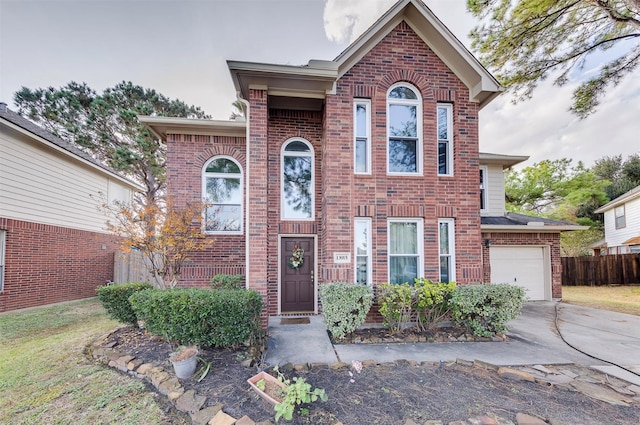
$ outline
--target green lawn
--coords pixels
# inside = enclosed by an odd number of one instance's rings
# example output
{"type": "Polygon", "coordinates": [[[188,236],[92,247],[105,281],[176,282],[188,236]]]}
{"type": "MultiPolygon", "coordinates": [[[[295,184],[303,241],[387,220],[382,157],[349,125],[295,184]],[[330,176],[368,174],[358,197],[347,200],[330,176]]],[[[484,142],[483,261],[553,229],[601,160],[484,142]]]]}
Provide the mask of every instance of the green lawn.
{"type": "Polygon", "coordinates": [[[563,286],[562,290],[563,302],[573,304],[631,314],[640,316],[640,285],[620,285],[616,286],[563,286]]]}
{"type": "Polygon", "coordinates": [[[2,423],[17,424],[187,424],[182,417],[165,414],[154,393],[147,390],[143,382],[132,379],[106,367],[93,363],[82,353],[87,344],[114,329],[118,324],[108,318],[103,308],[96,299],[76,302],[0,315],[0,416],[2,423]]]}

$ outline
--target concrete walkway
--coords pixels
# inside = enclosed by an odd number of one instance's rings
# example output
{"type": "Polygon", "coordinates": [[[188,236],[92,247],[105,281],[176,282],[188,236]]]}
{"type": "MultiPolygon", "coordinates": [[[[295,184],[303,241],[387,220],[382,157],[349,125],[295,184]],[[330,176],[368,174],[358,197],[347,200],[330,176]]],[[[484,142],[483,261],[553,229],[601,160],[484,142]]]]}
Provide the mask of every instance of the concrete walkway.
{"type": "Polygon", "coordinates": [[[270,318],[268,331],[270,336],[265,362],[269,365],[289,363],[335,363],[339,361],[349,363],[354,360],[374,360],[380,362],[390,362],[401,359],[421,361],[453,361],[457,359],[478,360],[496,365],[507,366],[568,364],[572,363],[595,368],[640,386],[640,377],[575,350],[565,343],[556,329],[556,308],[558,313],[557,321],[561,334],[571,345],[588,354],[622,366],[640,374],[640,317],[552,302],[530,302],[524,306],[521,316],[510,324],[509,341],[503,342],[411,343],[403,344],[340,344],[332,345],[328,337],[322,316],[311,316],[309,324],[282,325],[279,317],[270,318]]]}

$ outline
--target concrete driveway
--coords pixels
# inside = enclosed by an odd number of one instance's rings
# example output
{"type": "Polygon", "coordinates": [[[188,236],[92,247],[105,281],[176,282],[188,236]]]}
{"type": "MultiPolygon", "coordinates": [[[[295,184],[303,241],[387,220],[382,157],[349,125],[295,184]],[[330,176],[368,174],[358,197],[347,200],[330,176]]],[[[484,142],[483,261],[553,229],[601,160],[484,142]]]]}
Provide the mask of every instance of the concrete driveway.
{"type": "Polygon", "coordinates": [[[265,359],[268,365],[291,363],[335,363],[339,361],[349,363],[353,360],[375,360],[379,362],[390,362],[401,359],[421,361],[453,361],[457,359],[479,360],[496,365],[513,366],[540,364],[545,365],[574,363],[595,368],[640,386],[640,376],[608,363],[612,362],[636,373],[640,373],[640,317],[554,302],[529,302],[523,308],[521,316],[510,324],[509,342],[498,342],[416,343],[400,344],[331,344],[321,316],[312,317],[309,324],[282,325],[279,317],[271,317],[269,324],[270,339],[265,359]],[[562,337],[573,346],[576,350],[563,341],[562,337]]]}

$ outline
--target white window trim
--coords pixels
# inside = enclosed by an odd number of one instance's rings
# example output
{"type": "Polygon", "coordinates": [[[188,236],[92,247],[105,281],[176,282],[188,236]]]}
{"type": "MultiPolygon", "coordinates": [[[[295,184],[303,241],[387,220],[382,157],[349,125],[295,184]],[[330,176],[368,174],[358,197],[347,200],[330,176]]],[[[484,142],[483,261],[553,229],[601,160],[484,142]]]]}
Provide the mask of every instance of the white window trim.
{"type": "Polygon", "coordinates": [[[626,210],[625,205],[621,205],[621,206],[614,207],[614,228],[617,229],[622,229],[626,227],[626,210]],[[623,223],[619,227],[618,222],[618,218],[622,218],[623,223]],[[622,210],[622,214],[618,217],[617,212],[618,210],[622,210]]]}
{"type": "MultiPolygon", "coordinates": [[[[391,283],[390,272],[390,262],[389,260],[392,255],[391,252],[391,223],[417,223],[417,239],[418,237],[417,246],[418,264],[417,277],[419,278],[424,276],[424,239],[423,218],[388,218],[387,221],[387,282],[391,283]]],[[[406,254],[404,256],[415,256],[415,254],[410,255],[406,254]]],[[[393,255],[396,256],[401,256],[403,255],[393,255]]]]}
{"type": "Polygon", "coordinates": [[[480,183],[481,205],[484,204],[484,208],[481,207],[480,212],[486,212],[489,210],[488,205],[488,167],[482,165],[479,169],[483,174],[483,178],[481,183],[480,183]]]}
{"type": "Polygon", "coordinates": [[[437,170],[438,176],[454,176],[453,159],[453,130],[453,105],[449,103],[438,103],[436,111],[436,121],[438,117],[437,109],[441,108],[447,108],[447,125],[448,133],[447,131],[448,139],[440,139],[438,132],[438,121],[436,124],[436,135],[437,143],[436,147],[437,157],[437,170]],[[441,141],[447,141],[447,167],[448,173],[441,174],[439,168],[439,145],[441,141]]]}
{"type": "Polygon", "coordinates": [[[225,155],[216,155],[205,162],[205,163],[202,169],[202,197],[204,202],[208,202],[206,188],[206,182],[207,178],[235,178],[236,174],[224,173],[206,172],[206,169],[211,162],[218,159],[225,159],[230,160],[236,164],[240,171],[239,175],[241,192],[240,197],[240,229],[238,230],[227,231],[223,230],[207,231],[206,228],[206,209],[203,216],[203,224],[202,229],[205,234],[220,234],[231,235],[236,234],[240,235],[243,234],[244,212],[244,207],[243,203],[244,197],[243,175],[244,175],[242,166],[237,160],[232,157],[225,155]]]}
{"type": "Polygon", "coordinates": [[[371,175],[371,171],[372,167],[371,162],[372,151],[371,144],[371,100],[367,99],[357,98],[354,101],[353,137],[354,157],[354,173],[362,175],[371,175]],[[366,167],[366,171],[357,171],[356,147],[357,143],[357,106],[364,106],[366,111],[366,150],[367,156],[366,167]]]}
{"type": "Polygon", "coordinates": [[[354,283],[357,283],[358,245],[355,235],[356,224],[360,222],[366,224],[367,234],[367,251],[366,255],[368,260],[367,265],[367,277],[366,286],[372,286],[372,222],[371,218],[363,217],[356,217],[354,221],[354,283]]]}
{"type": "Polygon", "coordinates": [[[315,221],[315,154],[314,149],[311,143],[305,139],[300,137],[293,137],[285,141],[281,147],[280,164],[280,217],[282,221],[315,221]],[[308,156],[311,160],[311,218],[288,218],[284,216],[285,208],[284,183],[284,174],[283,170],[284,158],[286,156],[291,156],[303,157],[308,156]],[[309,152],[286,152],[285,156],[285,148],[288,144],[295,141],[299,141],[302,142],[308,146],[310,150],[309,152]]]}
{"type": "Polygon", "coordinates": [[[440,280],[441,273],[440,266],[440,257],[448,255],[450,258],[450,272],[449,281],[456,281],[456,277],[455,238],[455,220],[452,218],[439,218],[438,221],[438,228],[437,232],[438,238],[438,280],[440,280]],[[450,254],[442,254],[440,251],[440,223],[448,223],[448,236],[450,244],[449,247],[450,254]]]}
{"type": "Polygon", "coordinates": [[[393,85],[388,89],[386,97],[386,169],[388,175],[401,176],[423,176],[423,112],[421,92],[414,86],[406,82],[400,82],[393,85]],[[391,172],[389,168],[389,154],[390,128],[390,104],[398,104],[403,105],[416,106],[416,130],[417,134],[416,149],[416,172],[391,172]],[[418,99],[397,99],[389,100],[389,92],[398,87],[407,87],[414,91],[418,99]]]}
{"type": "Polygon", "coordinates": [[[6,236],[7,230],[0,230],[0,292],[4,291],[5,273],[5,269],[6,247],[6,236]]]}

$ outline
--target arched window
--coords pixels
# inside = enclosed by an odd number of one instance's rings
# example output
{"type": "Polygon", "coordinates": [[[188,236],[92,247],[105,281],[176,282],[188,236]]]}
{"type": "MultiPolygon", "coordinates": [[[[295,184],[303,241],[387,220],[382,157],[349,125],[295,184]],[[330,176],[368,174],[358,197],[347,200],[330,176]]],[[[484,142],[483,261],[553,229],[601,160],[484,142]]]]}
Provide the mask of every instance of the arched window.
{"type": "Polygon", "coordinates": [[[387,155],[388,159],[387,170],[389,174],[422,174],[422,103],[417,89],[406,83],[400,83],[392,86],[387,94],[387,132],[388,136],[387,155]]]}
{"type": "Polygon", "coordinates": [[[203,169],[203,198],[208,205],[205,216],[205,232],[231,232],[238,233],[242,232],[242,191],[242,173],[240,165],[233,159],[225,156],[218,156],[208,160],[203,169]]]}
{"type": "Polygon", "coordinates": [[[281,218],[288,220],[308,220],[314,218],[314,155],[312,146],[307,140],[295,138],[288,141],[283,145],[281,156],[281,166],[282,172],[281,189],[281,218]]]}

